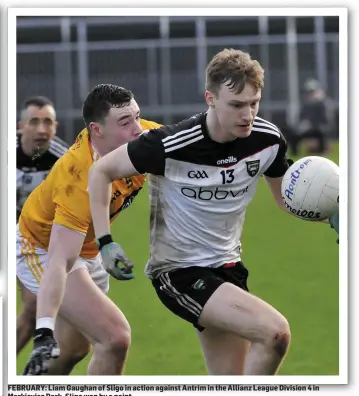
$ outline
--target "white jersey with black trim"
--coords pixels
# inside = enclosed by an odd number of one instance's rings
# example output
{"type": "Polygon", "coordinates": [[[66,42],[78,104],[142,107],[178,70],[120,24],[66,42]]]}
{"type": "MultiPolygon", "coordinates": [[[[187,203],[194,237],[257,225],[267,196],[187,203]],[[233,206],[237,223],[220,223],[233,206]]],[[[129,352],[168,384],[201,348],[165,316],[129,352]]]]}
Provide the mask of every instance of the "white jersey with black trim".
{"type": "Polygon", "coordinates": [[[59,158],[68,151],[69,145],[65,142],[56,136],[50,140],[49,147],[42,155],[35,155],[31,157],[25,154],[21,145],[21,133],[17,133],[16,151],[17,177],[17,217],[18,217],[25,201],[29,195],[46,177],[52,167],[59,158]]]}
{"type": "Polygon", "coordinates": [[[206,266],[217,267],[226,263],[239,260],[241,255],[241,245],[240,240],[247,207],[255,193],[258,181],[262,175],[275,178],[283,176],[288,168],[286,156],[286,141],[277,126],[259,117],[255,118],[251,136],[224,143],[217,143],[209,137],[206,125],[206,113],[201,113],[177,124],[163,127],[146,132],[138,139],[128,144],[128,154],[135,168],[141,173],[149,173],[149,186],[151,210],[150,227],[150,256],[145,272],[148,277],[155,278],[165,271],[192,266],[206,266]]]}

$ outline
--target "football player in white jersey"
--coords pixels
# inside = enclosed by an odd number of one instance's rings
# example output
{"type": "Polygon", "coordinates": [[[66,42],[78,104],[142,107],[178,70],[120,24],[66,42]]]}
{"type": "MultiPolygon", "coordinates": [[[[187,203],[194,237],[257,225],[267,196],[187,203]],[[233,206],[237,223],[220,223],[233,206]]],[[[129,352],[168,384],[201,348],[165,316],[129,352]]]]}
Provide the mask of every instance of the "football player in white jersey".
{"type": "Polygon", "coordinates": [[[95,232],[106,269],[114,278],[119,278],[120,262],[125,263],[122,249],[111,239],[108,215],[110,199],[109,185],[113,179],[149,172],[151,215],[151,253],[145,271],[152,283],[161,302],[174,313],[195,326],[210,375],[274,375],[285,358],[290,342],[290,329],[286,318],[272,306],[249,292],[247,286],[248,272],[241,259],[241,245],[240,241],[246,208],[254,196],[258,181],[263,175],[279,207],[286,210],[281,197],[281,180],[289,166],[286,156],[286,142],[279,130],[274,124],[257,116],[265,75],[260,64],[241,50],[226,49],[214,56],[207,67],[205,99],[209,107],[205,113],[196,115],[175,125],[162,127],[144,134],[138,139],[108,154],[93,165],[89,178],[89,191],[95,232]]]}

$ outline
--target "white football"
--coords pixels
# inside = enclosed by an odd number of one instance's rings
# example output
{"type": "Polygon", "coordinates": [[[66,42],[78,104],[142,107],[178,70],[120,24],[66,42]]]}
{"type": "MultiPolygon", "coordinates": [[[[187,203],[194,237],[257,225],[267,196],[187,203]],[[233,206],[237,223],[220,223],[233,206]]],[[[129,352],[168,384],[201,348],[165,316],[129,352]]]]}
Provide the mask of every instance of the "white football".
{"type": "Polygon", "coordinates": [[[309,156],[300,159],[293,163],[287,171],[284,176],[281,187],[282,198],[289,212],[295,216],[305,220],[314,221],[319,221],[330,217],[339,210],[339,169],[338,165],[326,158],[317,156],[309,156]]]}

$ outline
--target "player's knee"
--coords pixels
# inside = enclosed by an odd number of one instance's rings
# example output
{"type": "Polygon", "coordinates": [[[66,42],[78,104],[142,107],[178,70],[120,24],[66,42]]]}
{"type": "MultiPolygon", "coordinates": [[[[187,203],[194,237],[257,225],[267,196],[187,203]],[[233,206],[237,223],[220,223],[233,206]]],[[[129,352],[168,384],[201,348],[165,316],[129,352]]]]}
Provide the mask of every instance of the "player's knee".
{"type": "Polygon", "coordinates": [[[101,355],[105,359],[110,359],[113,361],[122,361],[126,356],[131,343],[131,329],[129,324],[123,316],[116,316],[115,314],[111,316],[111,322],[107,320],[103,320],[108,324],[101,329],[98,333],[96,342],[94,344],[94,355],[101,355]]]}
{"type": "Polygon", "coordinates": [[[271,346],[276,353],[281,357],[285,356],[290,344],[291,336],[290,328],[288,323],[284,317],[278,323],[271,335],[271,341],[270,339],[271,346]]]}
{"type": "Polygon", "coordinates": [[[130,327],[127,323],[120,326],[114,326],[110,331],[108,335],[104,341],[97,345],[97,349],[100,349],[104,353],[109,356],[115,356],[119,359],[126,355],[131,343],[131,331],[130,327]]]}
{"type": "Polygon", "coordinates": [[[113,334],[109,342],[109,346],[111,350],[114,353],[126,353],[130,346],[131,342],[131,331],[129,326],[125,326],[122,328],[117,330],[115,334],[113,334]]]}

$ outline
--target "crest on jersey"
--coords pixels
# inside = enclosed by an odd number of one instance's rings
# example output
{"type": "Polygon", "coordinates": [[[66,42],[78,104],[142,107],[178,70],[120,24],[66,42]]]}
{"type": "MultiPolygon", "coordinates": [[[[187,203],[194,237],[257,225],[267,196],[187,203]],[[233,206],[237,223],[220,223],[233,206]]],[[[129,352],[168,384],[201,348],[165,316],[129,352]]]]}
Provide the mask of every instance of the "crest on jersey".
{"type": "Polygon", "coordinates": [[[258,173],[260,166],[260,160],[254,160],[252,161],[246,161],[247,171],[249,175],[249,176],[253,177],[258,173]]]}

